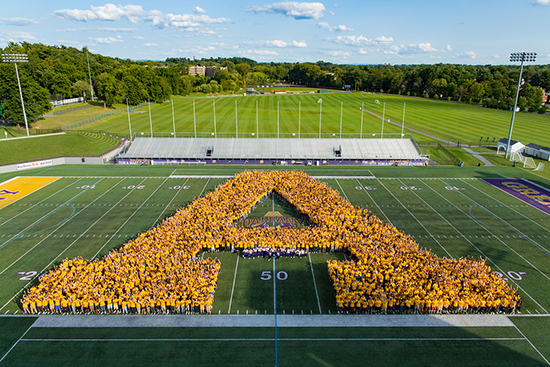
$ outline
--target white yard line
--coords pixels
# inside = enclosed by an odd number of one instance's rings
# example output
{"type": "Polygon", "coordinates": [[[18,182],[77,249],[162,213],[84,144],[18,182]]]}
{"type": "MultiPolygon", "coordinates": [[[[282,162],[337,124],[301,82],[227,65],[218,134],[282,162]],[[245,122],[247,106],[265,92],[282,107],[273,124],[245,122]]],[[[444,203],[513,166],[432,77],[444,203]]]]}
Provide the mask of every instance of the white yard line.
{"type": "Polygon", "coordinates": [[[23,340],[24,337],[32,327],[32,324],[25,332],[11,347],[2,357],[0,360],[0,363],[4,360],[7,355],[16,347],[19,342],[23,340]]]}
{"type": "MultiPolygon", "coordinates": [[[[118,204],[135,190],[129,190],[129,192],[123,197],[114,205],[92,224],[83,232],[81,236],[78,237],[70,244],[55,258],[45,267],[38,273],[40,274],[42,273],[47,269],[62,255],[77,242],[80,238],[82,236],[87,232],[113,209],[118,206],[118,204]]],[[[24,290],[30,283],[29,283],[18,292],[7,302],[0,309],[1,310],[5,308],[8,304],[24,290]]],[[[145,179],[140,182],[141,184],[145,179]]]]}
{"type": "Polygon", "coordinates": [[[228,311],[228,315],[230,313],[231,309],[232,301],[235,287],[237,271],[238,267],[239,260],[240,256],[238,254],[235,268],[234,277],[233,281],[232,288],[229,305],[228,311]]]}
{"type": "Polygon", "coordinates": [[[0,276],[3,273],[31,251],[38,246],[44,241],[51,237],[51,235],[55,233],[60,229],[62,228],[77,216],[110,191],[119,184],[122,180],[116,184],[102,194],[91,202],[85,207],[74,215],[71,219],[65,222],[41,240],[38,243],[28,250],[26,252],[13,262],[10,265],[0,272],[0,276]]]}
{"type": "Polygon", "coordinates": [[[550,365],[550,363],[545,357],[535,346],[525,335],[514,323],[515,330],[516,329],[524,338],[534,349],[543,359],[546,363],[550,365]]]}
{"type": "MultiPolygon", "coordinates": [[[[90,259],[90,261],[93,261],[94,259],[105,247],[114,237],[128,222],[145,204],[162,186],[168,179],[168,176],[141,204],[126,220],[117,230],[94,255],[90,259]]],[[[132,191],[134,190],[130,190],[130,192],[132,191]]]]}
{"type": "Polygon", "coordinates": [[[401,201],[379,180],[378,179],[379,182],[393,197],[420,225],[430,236],[445,252],[449,257],[449,258],[453,258],[451,255],[443,245],[432,235],[430,231],[428,231],[426,227],[417,219],[407,207],[401,203],[401,201]]]}
{"type": "Polygon", "coordinates": [[[79,192],[69,199],[51,211],[45,214],[41,217],[26,227],[7,241],[0,245],[0,249],[16,239],[21,238],[20,236],[22,235],[37,224],[55,212],[61,209],[61,208],[69,203],[77,197],[83,194],[86,190],[79,192]]]}
{"type": "MultiPolygon", "coordinates": [[[[491,262],[495,267],[499,269],[500,272],[504,274],[505,272],[490,258],[477,246],[472,242],[464,235],[459,231],[458,232],[462,234],[462,237],[483,256],[491,262]]],[[[513,283],[535,302],[545,313],[549,312],[543,307],[513,279],[510,279],[513,283]]],[[[442,198],[449,203],[452,204],[451,202],[438,192],[429,185],[425,184],[425,185],[442,198]]],[[[468,219],[470,216],[466,214],[463,210],[455,206],[458,210],[464,214],[468,219]]],[[[475,222],[483,229],[490,233],[488,230],[476,221],[475,222]]],[[[496,237],[495,238],[499,241],[503,243],[501,240],[496,237]]],[[[457,229],[453,225],[453,228],[457,229]]],[[[538,270],[536,267],[533,268],[538,270]]]]}
{"type": "Polygon", "coordinates": [[[198,197],[201,197],[203,193],[206,188],[206,187],[208,184],[211,178],[208,178],[208,179],[203,188],[201,192],[198,197]]]}
{"type": "MultiPolygon", "coordinates": [[[[514,209],[510,206],[505,204],[492,196],[489,194],[469,183],[464,182],[466,183],[466,184],[495,201],[522,217],[526,219],[530,222],[536,225],[547,232],[550,232],[550,229],[547,228],[534,221],[530,218],[526,216],[521,212],[514,209]]],[[[496,189],[500,192],[505,193],[516,199],[520,200],[519,199],[512,195],[501,190],[494,186],[487,183],[485,184],[489,186],[487,187],[492,187],[496,189]]],[[[522,202],[523,203],[527,204],[528,203],[522,202]]],[[[537,209],[535,208],[533,207],[533,209],[537,209]]]]}
{"type": "Polygon", "coordinates": [[[159,221],[159,220],[169,207],[172,203],[176,197],[181,191],[185,185],[186,185],[189,180],[188,178],[183,184],[184,185],[180,185],[180,189],[178,189],[173,197],[167,205],[166,205],[164,210],[162,210],[162,211],[157,218],[153,223],[153,225],[159,221]]]}
{"type": "Polygon", "coordinates": [[[339,187],[342,193],[345,197],[348,202],[350,202],[349,199],[346,194],[339,182],[338,179],[335,179],[335,180],[339,187]]]}
{"type": "MultiPolygon", "coordinates": [[[[391,224],[393,224],[386,214],[385,213],[380,207],[378,204],[367,191],[368,190],[363,190],[369,197],[371,200],[376,206],[384,216],[385,217],[387,222],[391,224]]],[[[363,184],[357,179],[357,181],[361,187],[363,184]]]]}
{"type": "Polygon", "coordinates": [[[318,293],[315,276],[311,259],[310,253],[308,253],[309,263],[310,261],[310,267],[312,275],[315,290],[318,306],[319,310],[319,314],[323,314],[322,313],[319,296],[318,293]]]}
{"type": "MultiPolygon", "coordinates": [[[[28,208],[21,212],[16,215],[12,216],[4,222],[0,223],[0,227],[1,227],[8,223],[12,220],[17,218],[19,216],[34,208],[40,204],[54,196],[70,187],[71,186],[77,183],[80,180],[78,180],[74,182],[69,184],[63,188],[47,197],[35,204],[30,206],[28,208]]],[[[35,192],[38,191],[37,189],[35,192]]],[[[53,183],[56,181],[52,182],[53,183]]]]}

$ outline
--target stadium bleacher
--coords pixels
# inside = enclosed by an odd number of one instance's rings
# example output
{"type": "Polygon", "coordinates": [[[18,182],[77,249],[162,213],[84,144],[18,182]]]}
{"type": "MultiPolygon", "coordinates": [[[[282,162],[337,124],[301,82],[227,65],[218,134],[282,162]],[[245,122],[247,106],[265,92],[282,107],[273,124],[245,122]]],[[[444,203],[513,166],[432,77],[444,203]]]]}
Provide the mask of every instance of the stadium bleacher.
{"type": "Polygon", "coordinates": [[[259,160],[266,161],[289,161],[293,163],[297,161],[320,161],[326,164],[336,163],[341,164],[393,164],[424,165],[427,161],[427,157],[419,153],[411,139],[343,139],[339,138],[319,139],[291,139],[253,138],[189,138],[137,137],[133,141],[129,149],[117,158],[117,163],[126,164],[148,160],[155,164],[161,164],[165,161],[174,164],[185,161],[203,161],[207,163],[254,163],[259,160]]]}

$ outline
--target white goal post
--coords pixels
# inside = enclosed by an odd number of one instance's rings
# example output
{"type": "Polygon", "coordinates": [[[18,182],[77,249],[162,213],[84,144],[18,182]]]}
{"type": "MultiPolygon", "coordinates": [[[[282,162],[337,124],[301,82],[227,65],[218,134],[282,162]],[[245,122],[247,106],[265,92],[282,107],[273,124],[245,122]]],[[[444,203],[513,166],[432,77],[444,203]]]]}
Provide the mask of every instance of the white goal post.
{"type": "Polygon", "coordinates": [[[545,165],[544,163],[540,162],[539,162],[538,166],[533,170],[536,171],[544,171],[545,165]]]}

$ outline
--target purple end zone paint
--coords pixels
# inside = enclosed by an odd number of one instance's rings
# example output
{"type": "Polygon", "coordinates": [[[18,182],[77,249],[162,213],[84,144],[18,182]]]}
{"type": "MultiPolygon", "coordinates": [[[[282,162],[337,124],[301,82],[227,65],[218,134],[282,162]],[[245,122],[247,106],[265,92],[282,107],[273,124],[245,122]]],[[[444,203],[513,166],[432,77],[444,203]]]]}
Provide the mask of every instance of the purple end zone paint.
{"type": "Polygon", "coordinates": [[[550,215],[550,190],[537,186],[525,180],[521,179],[490,178],[488,179],[482,179],[486,182],[496,187],[533,206],[550,215]]]}

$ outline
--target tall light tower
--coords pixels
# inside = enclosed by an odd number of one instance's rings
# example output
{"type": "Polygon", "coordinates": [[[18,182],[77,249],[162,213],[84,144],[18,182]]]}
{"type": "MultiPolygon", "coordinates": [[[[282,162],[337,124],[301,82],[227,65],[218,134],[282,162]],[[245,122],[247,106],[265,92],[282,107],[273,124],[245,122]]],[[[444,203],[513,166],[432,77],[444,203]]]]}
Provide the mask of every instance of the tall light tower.
{"type": "Polygon", "coordinates": [[[2,54],[2,62],[14,63],[15,67],[20,96],[23,114],[26,130],[27,136],[29,136],[29,131],[27,119],[25,109],[20,80],[18,72],[17,63],[24,63],[28,62],[28,54],[2,54]]]}
{"type": "Polygon", "coordinates": [[[506,155],[506,159],[510,153],[511,143],[511,138],[513,127],[516,110],[519,97],[519,94],[522,82],[522,75],[524,62],[534,62],[537,54],[535,53],[520,52],[518,53],[510,53],[510,62],[521,62],[520,74],[519,75],[517,88],[516,95],[511,122],[510,126],[508,139],[507,144],[506,155]]]}

